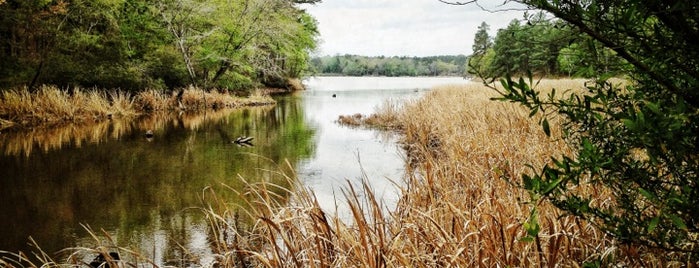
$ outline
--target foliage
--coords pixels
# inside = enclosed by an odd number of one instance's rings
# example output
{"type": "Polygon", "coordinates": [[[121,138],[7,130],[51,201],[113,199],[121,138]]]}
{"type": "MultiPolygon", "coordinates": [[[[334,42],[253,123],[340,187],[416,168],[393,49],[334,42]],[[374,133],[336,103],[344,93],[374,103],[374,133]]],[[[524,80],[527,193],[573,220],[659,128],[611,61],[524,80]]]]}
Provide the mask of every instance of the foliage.
{"type": "Polygon", "coordinates": [[[38,84],[54,84],[61,87],[74,86],[130,89],[183,87],[191,84],[206,87],[232,88],[251,87],[269,81],[271,76],[278,81],[301,76],[308,68],[306,64],[312,51],[316,47],[317,22],[296,5],[300,3],[314,3],[320,1],[252,0],[222,1],[167,0],[143,1],[82,0],[24,1],[10,0],[0,6],[0,54],[5,62],[0,68],[0,82],[3,88],[8,88],[25,85],[32,89],[38,84]]]}
{"type": "Polygon", "coordinates": [[[492,64],[493,52],[492,48],[493,42],[491,38],[488,33],[490,27],[486,22],[481,22],[483,23],[479,26],[474,38],[474,43],[472,47],[473,53],[469,59],[468,65],[471,70],[468,70],[472,73],[477,74],[481,73],[485,73],[488,71],[486,69],[492,64]]]}
{"type": "Polygon", "coordinates": [[[350,76],[461,76],[465,75],[465,69],[468,59],[465,55],[451,56],[409,57],[386,57],[384,56],[374,57],[351,55],[336,55],[334,56],[326,56],[315,58],[311,61],[314,69],[321,74],[338,74],[350,76]]]}
{"type": "Polygon", "coordinates": [[[516,19],[511,22],[506,28],[498,30],[497,34],[492,41],[487,35],[488,25],[484,23],[479,27],[474,39],[472,59],[469,63],[469,73],[482,77],[497,77],[505,75],[523,75],[530,72],[538,76],[567,76],[592,77],[598,74],[597,70],[601,70],[609,74],[617,74],[624,69],[626,63],[615,56],[611,49],[602,48],[600,43],[582,34],[575,28],[560,19],[547,18],[544,13],[539,12],[532,15],[526,15],[526,23],[516,19]]]}
{"type": "MultiPolygon", "coordinates": [[[[545,166],[535,175],[523,177],[522,184],[530,193],[533,200],[547,200],[568,213],[590,220],[622,244],[643,245],[673,252],[686,253],[682,259],[695,266],[698,259],[699,221],[699,190],[698,184],[699,164],[699,110],[699,44],[692,40],[699,36],[696,25],[699,17],[699,1],[597,1],[585,6],[576,1],[562,1],[524,0],[518,2],[549,12],[563,21],[574,30],[587,36],[586,52],[577,55],[595,58],[598,63],[606,58],[625,63],[624,67],[631,83],[613,84],[606,79],[615,73],[598,66],[593,66],[596,81],[587,85],[584,91],[553,92],[543,97],[533,81],[513,80],[508,77],[516,72],[504,72],[502,100],[520,103],[530,109],[532,115],[542,113],[544,117],[539,121],[546,135],[551,133],[549,120],[562,120],[565,140],[577,150],[573,155],[552,158],[552,163],[545,166]],[[613,198],[604,202],[595,201],[581,190],[588,188],[611,193],[613,198]]],[[[531,222],[532,237],[538,235],[536,222],[531,222]]],[[[520,70],[536,70],[536,65],[529,64],[520,70]]],[[[580,48],[568,45],[566,49],[575,50],[580,48]]],[[[511,23],[513,29],[523,26],[511,23]]],[[[558,58],[560,63],[570,60],[558,58]]]]}

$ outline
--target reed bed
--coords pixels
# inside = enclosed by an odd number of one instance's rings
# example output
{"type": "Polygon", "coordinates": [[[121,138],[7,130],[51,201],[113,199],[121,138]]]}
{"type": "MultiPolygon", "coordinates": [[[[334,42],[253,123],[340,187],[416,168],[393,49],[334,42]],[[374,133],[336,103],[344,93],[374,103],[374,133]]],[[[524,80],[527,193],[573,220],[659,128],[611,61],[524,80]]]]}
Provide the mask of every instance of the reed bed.
{"type": "Polygon", "coordinates": [[[89,90],[78,88],[66,90],[51,86],[42,86],[32,93],[26,88],[8,90],[0,92],[0,129],[7,128],[18,125],[22,126],[51,125],[71,122],[98,121],[115,117],[130,118],[157,111],[178,110],[197,111],[205,109],[237,108],[243,106],[250,106],[274,104],[274,100],[268,96],[257,93],[247,97],[239,97],[213,90],[209,91],[192,87],[184,89],[181,99],[178,99],[176,92],[171,93],[150,89],[133,94],[121,91],[113,91],[89,90]]]}
{"type": "MultiPolygon", "coordinates": [[[[402,132],[409,170],[397,209],[389,213],[365,182],[359,190],[349,184],[343,191],[351,216],[348,220],[324,213],[312,193],[300,186],[288,190],[290,202],[285,203],[269,196],[268,189],[276,186],[264,183],[249,186],[243,195],[249,197],[251,209],[244,210],[224,205],[208,211],[220,255],[217,265],[224,267],[264,266],[275,267],[580,267],[587,263],[594,266],[655,267],[682,266],[649,249],[619,244],[589,222],[564,214],[547,203],[531,204],[527,193],[518,186],[519,174],[532,172],[527,163],[537,168],[547,163],[552,155],[571,155],[572,151],[560,138],[561,129],[553,122],[551,127],[552,139],[544,134],[536,118],[530,118],[527,111],[514,104],[489,101],[495,93],[480,85],[439,87],[419,100],[381,108],[384,112],[373,116],[351,115],[346,117],[364,122],[373,117],[376,123],[402,132]],[[526,231],[523,225],[532,215],[529,211],[536,205],[542,232],[532,241],[523,241],[526,231]],[[240,228],[240,215],[245,215],[250,224],[240,228]]],[[[568,87],[583,91],[584,81],[544,81],[556,87],[568,87]]],[[[609,193],[590,191],[598,202],[609,202],[609,193]]]]}
{"type": "MultiPolygon", "coordinates": [[[[183,93],[181,102],[178,104],[181,109],[188,110],[216,109],[229,108],[233,108],[245,106],[250,106],[274,104],[276,102],[267,95],[262,95],[259,90],[254,91],[253,94],[248,97],[239,97],[231,95],[227,93],[222,93],[215,90],[211,91],[206,91],[202,89],[192,87],[188,87],[183,93]]],[[[175,99],[170,101],[172,101],[176,103],[175,99]]]]}
{"type": "MultiPolygon", "coordinates": [[[[644,267],[681,267],[682,263],[674,263],[651,249],[619,244],[589,222],[563,214],[547,203],[531,204],[527,193],[517,186],[519,174],[532,172],[527,163],[537,168],[547,163],[552,155],[572,154],[572,150],[560,138],[561,128],[552,121],[551,128],[552,138],[545,136],[536,118],[530,118],[527,111],[514,104],[489,101],[494,93],[480,85],[439,87],[421,99],[381,108],[390,115],[377,113],[375,123],[400,131],[407,154],[408,170],[401,192],[401,198],[395,210],[389,212],[365,182],[359,189],[349,184],[342,190],[351,216],[348,220],[324,213],[312,192],[305,188],[291,175],[280,172],[287,182],[246,182],[245,190],[237,192],[248,204],[231,204],[211,193],[202,207],[210,226],[210,242],[215,255],[214,267],[581,267],[587,263],[593,266],[644,267]],[[529,219],[532,206],[536,206],[542,232],[532,241],[521,240],[526,234],[523,224],[529,219]]],[[[597,202],[609,202],[609,193],[589,191],[597,202]]],[[[548,81],[558,88],[557,81],[548,81]]]]}

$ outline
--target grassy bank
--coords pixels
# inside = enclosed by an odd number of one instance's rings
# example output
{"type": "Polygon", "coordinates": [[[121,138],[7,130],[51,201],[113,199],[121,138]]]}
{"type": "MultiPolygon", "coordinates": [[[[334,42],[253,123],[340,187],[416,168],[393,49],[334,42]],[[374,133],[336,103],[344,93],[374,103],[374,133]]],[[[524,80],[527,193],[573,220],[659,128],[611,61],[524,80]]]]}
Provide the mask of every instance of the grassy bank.
{"type": "MultiPolygon", "coordinates": [[[[561,130],[553,121],[551,128],[552,138],[546,136],[535,118],[530,118],[527,110],[515,104],[490,101],[494,93],[480,85],[450,86],[438,88],[421,99],[401,105],[387,104],[372,116],[342,116],[347,120],[357,120],[398,130],[403,135],[402,142],[407,151],[410,170],[397,210],[388,213],[368,188],[356,189],[349,186],[345,191],[353,218],[349,223],[323,213],[311,194],[296,190],[293,204],[279,206],[260,197],[263,209],[249,213],[259,219],[253,232],[261,242],[251,243],[268,245],[251,251],[256,253],[244,258],[231,257],[230,267],[235,261],[248,260],[271,266],[364,267],[497,267],[579,267],[586,263],[604,266],[674,266],[665,256],[650,249],[618,244],[591,223],[563,214],[548,203],[537,204],[542,230],[534,241],[523,241],[526,231],[523,224],[531,217],[529,195],[517,186],[520,181],[505,181],[504,177],[519,178],[520,174],[533,172],[526,164],[538,167],[549,161],[551,155],[571,154],[571,149],[559,139],[561,130]]],[[[584,80],[541,81],[540,88],[583,89],[584,80]]],[[[598,202],[611,203],[609,194],[590,188],[584,190],[598,202]]],[[[263,191],[254,191],[254,196],[264,196],[263,191]]],[[[230,252],[242,252],[233,248],[230,252]]]]}
{"type": "Polygon", "coordinates": [[[117,117],[126,118],[138,116],[149,112],[171,110],[193,110],[231,108],[254,105],[263,105],[275,103],[270,97],[259,92],[247,97],[239,97],[216,91],[205,91],[201,89],[192,87],[185,89],[179,101],[175,92],[169,94],[162,91],[152,90],[147,90],[132,94],[127,92],[117,91],[89,90],[77,88],[66,90],[51,86],[43,86],[32,92],[25,88],[2,91],[0,95],[0,129],[15,126],[33,126],[47,124],[59,124],[69,122],[79,122],[98,121],[117,117]]]}
{"type": "MultiPolygon", "coordinates": [[[[231,267],[253,264],[276,267],[295,266],[320,267],[580,267],[587,263],[596,266],[643,266],[656,267],[679,266],[664,255],[647,248],[619,244],[589,222],[565,214],[547,203],[531,204],[527,193],[518,186],[519,180],[506,181],[503,177],[518,178],[520,174],[533,172],[528,163],[537,168],[549,161],[551,155],[572,154],[571,150],[560,138],[561,128],[552,122],[551,127],[552,139],[546,136],[535,118],[529,118],[528,111],[515,104],[490,101],[495,93],[483,86],[474,84],[466,86],[448,86],[435,89],[419,100],[400,105],[388,104],[380,108],[377,114],[366,116],[358,115],[342,116],[338,121],[349,120],[351,125],[371,124],[398,130],[407,153],[409,170],[399,205],[389,213],[367,186],[360,190],[349,185],[344,191],[352,217],[349,222],[324,214],[311,193],[301,188],[290,190],[291,204],[278,204],[264,192],[270,185],[252,185],[248,194],[256,205],[254,210],[246,212],[256,224],[246,229],[240,229],[229,220],[212,220],[212,226],[221,231],[216,240],[221,251],[221,265],[231,267]],[[536,239],[525,241],[526,231],[524,224],[532,215],[530,211],[536,205],[542,230],[536,239]]],[[[540,90],[569,88],[583,90],[585,80],[553,80],[540,83],[540,90]]],[[[610,204],[610,194],[591,188],[581,188],[598,202],[610,204]]],[[[222,210],[210,210],[213,219],[231,219],[235,208],[227,207],[222,210]]]]}
{"type": "MultiPolygon", "coordinates": [[[[584,262],[601,266],[646,267],[682,266],[650,249],[618,244],[589,222],[568,216],[546,203],[530,204],[528,194],[517,186],[519,181],[506,181],[503,177],[518,178],[519,174],[532,172],[527,163],[537,168],[548,161],[551,155],[571,154],[571,149],[559,139],[561,128],[551,121],[552,139],[544,134],[536,118],[529,118],[527,110],[515,104],[490,101],[494,92],[476,84],[465,86],[448,86],[437,88],[420,99],[403,104],[386,104],[374,115],[343,116],[359,125],[368,123],[396,130],[402,135],[402,143],[406,150],[409,170],[397,208],[389,212],[365,184],[361,190],[349,185],[342,192],[347,198],[351,217],[348,222],[324,213],[314,197],[291,176],[287,176],[294,188],[284,188],[290,197],[286,199],[271,193],[280,186],[268,183],[252,183],[239,195],[247,197],[249,210],[211,196],[202,208],[211,226],[210,241],[219,267],[267,266],[272,267],[581,267],[584,262]],[[534,241],[523,241],[526,231],[523,224],[531,217],[530,208],[537,205],[542,230],[534,241]]],[[[543,81],[540,87],[573,88],[582,88],[584,81],[580,80],[543,81]]],[[[593,188],[582,189],[600,203],[611,203],[609,195],[593,188]]],[[[115,249],[103,247],[88,252],[92,254],[115,249]]]]}

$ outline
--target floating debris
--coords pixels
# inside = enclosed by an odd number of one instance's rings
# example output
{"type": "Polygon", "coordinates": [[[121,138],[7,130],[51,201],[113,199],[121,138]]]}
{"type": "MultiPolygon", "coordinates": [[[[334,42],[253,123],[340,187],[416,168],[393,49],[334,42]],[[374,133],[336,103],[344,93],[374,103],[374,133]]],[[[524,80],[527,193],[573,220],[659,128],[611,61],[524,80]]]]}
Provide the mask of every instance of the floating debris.
{"type": "Polygon", "coordinates": [[[250,142],[254,139],[253,137],[241,136],[237,138],[232,142],[240,146],[245,146],[247,147],[252,146],[254,145],[250,142]]]}
{"type": "Polygon", "coordinates": [[[111,268],[110,264],[116,264],[120,259],[120,255],[116,252],[109,252],[107,257],[104,253],[99,253],[99,255],[92,260],[93,261],[89,264],[91,268],[96,268],[100,267],[105,268],[111,268]]]}

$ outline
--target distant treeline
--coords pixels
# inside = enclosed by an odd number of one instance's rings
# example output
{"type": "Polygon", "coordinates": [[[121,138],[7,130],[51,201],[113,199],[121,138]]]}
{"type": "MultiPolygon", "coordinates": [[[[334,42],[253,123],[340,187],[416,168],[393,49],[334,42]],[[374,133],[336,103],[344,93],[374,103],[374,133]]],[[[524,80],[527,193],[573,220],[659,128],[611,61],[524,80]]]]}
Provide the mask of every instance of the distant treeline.
{"type": "Polygon", "coordinates": [[[194,85],[205,88],[248,89],[257,85],[283,86],[287,78],[298,77],[308,69],[309,54],[315,47],[318,34],[316,20],[299,7],[298,3],[315,3],[321,0],[250,0],[238,1],[216,0],[153,0],[149,1],[133,0],[50,1],[40,0],[0,0],[0,89],[22,86],[33,88],[42,84],[52,84],[62,88],[75,86],[137,90],[145,88],[173,88],[194,85]]]}
{"type": "Polygon", "coordinates": [[[413,57],[387,57],[383,56],[373,57],[353,55],[336,55],[332,56],[317,57],[312,59],[311,64],[317,73],[322,74],[331,74],[351,76],[464,76],[466,73],[466,66],[469,58],[465,55],[447,56],[413,57]]]}

